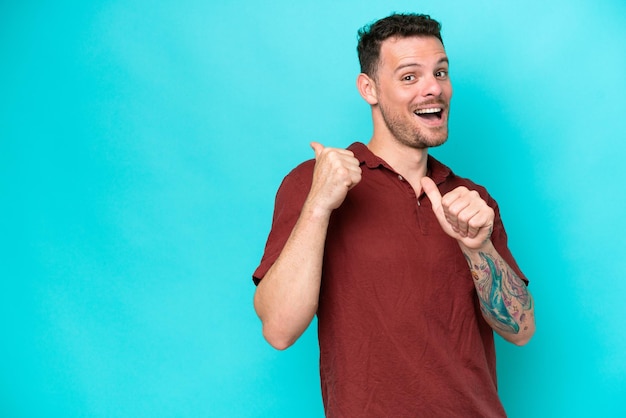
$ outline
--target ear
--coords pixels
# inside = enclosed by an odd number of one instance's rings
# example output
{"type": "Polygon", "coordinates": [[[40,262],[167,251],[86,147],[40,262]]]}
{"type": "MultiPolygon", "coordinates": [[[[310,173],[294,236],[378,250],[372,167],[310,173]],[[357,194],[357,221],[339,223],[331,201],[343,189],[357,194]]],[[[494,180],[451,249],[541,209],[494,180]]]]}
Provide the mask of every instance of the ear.
{"type": "Polygon", "coordinates": [[[371,105],[375,105],[378,103],[376,87],[374,80],[364,73],[360,73],[357,78],[357,87],[360,94],[367,103],[371,105]]]}

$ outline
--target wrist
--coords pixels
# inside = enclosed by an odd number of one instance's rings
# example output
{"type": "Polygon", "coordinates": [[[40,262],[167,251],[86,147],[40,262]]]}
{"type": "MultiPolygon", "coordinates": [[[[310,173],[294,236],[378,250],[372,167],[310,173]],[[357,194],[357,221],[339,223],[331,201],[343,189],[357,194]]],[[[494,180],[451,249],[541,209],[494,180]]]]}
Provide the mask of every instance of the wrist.
{"type": "Polygon", "coordinates": [[[460,241],[458,243],[463,253],[471,259],[475,257],[479,257],[480,253],[490,253],[495,251],[495,247],[490,239],[486,239],[480,246],[476,247],[469,247],[460,241]]]}
{"type": "Polygon", "coordinates": [[[301,216],[302,216],[310,220],[324,221],[328,221],[332,213],[333,209],[308,201],[304,205],[302,209],[301,216]]]}

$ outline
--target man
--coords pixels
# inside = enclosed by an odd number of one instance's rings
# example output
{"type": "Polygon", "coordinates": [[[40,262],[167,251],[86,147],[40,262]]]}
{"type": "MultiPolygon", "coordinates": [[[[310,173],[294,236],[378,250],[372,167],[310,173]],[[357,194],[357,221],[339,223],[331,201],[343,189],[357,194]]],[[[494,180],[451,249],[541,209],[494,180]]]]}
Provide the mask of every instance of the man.
{"type": "Polygon", "coordinates": [[[257,287],[254,304],[268,342],[279,350],[293,345],[317,313],[320,350],[320,373],[325,410],[328,417],[505,417],[497,392],[493,330],[513,344],[524,345],[535,331],[533,301],[526,287],[528,282],[511,255],[497,205],[484,188],[458,176],[428,154],[428,148],[442,145],[448,137],[448,117],[452,89],[448,73],[448,60],[440,34],[440,24],[426,15],[394,14],[359,30],[358,52],[362,72],[356,80],[360,94],[371,107],[374,132],[368,144],[356,143],[344,150],[311,143],[316,158],[299,165],[284,180],[278,192],[273,223],[261,264],[253,275],[257,287]]]}

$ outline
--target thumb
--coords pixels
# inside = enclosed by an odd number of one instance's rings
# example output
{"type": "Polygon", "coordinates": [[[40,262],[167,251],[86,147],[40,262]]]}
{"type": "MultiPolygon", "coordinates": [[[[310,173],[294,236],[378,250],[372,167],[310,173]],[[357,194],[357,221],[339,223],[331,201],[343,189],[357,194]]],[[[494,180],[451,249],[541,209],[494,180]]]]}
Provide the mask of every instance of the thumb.
{"type": "Polygon", "coordinates": [[[313,150],[314,150],[315,154],[315,158],[317,159],[325,147],[321,144],[317,142],[311,142],[310,145],[313,150]]]}
{"type": "Polygon", "coordinates": [[[421,186],[431,202],[432,208],[435,213],[438,213],[441,209],[441,201],[442,197],[434,181],[430,178],[425,176],[421,180],[421,186]]]}

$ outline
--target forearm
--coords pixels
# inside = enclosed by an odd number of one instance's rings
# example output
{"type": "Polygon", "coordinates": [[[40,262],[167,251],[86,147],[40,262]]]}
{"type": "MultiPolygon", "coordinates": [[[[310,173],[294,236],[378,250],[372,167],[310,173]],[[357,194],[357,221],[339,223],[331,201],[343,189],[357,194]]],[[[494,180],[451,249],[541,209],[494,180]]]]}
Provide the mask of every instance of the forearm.
{"type": "Polygon", "coordinates": [[[477,292],[483,317],[493,329],[506,340],[517,345],[524,345],[530,340],[535,330],[534,301],[525,283],[510,267],[498,253],[491,242],[487,241],[484,246],[479,249],[469,249],[461,244],[461,248],[468,262],[477,292]]]}
{"type": "Polygon", "coordinates": [[[324,247],[330,212],[317,210],[306,203],[297,222],[279,257],[258,285],[254,299],[255,309],[263,324],[263,335],[272,346],[278,349],[284,349],[292,345],[306,329],[316,313],[318,305],[324,247]]]}

